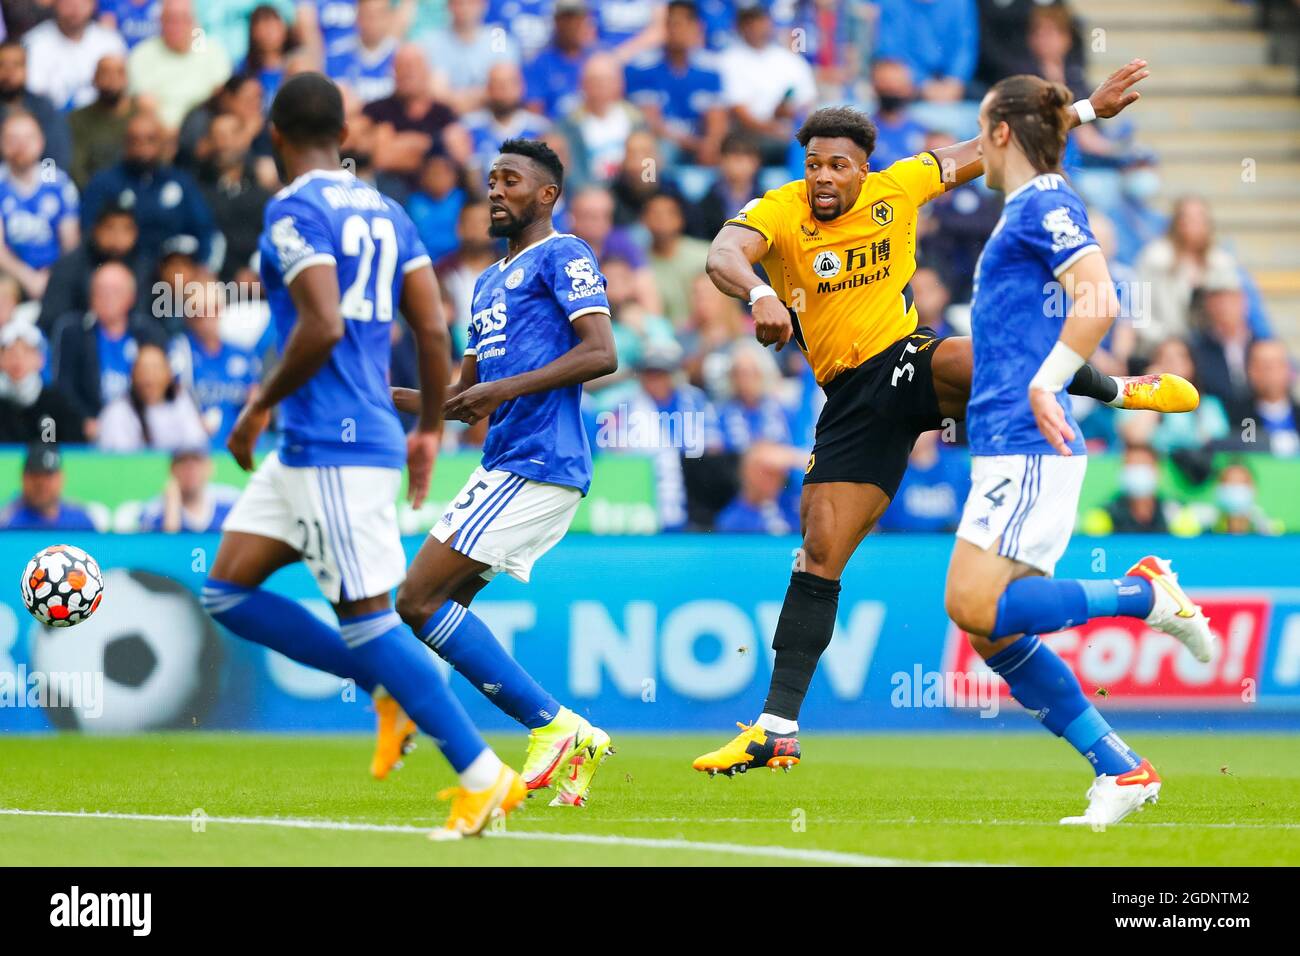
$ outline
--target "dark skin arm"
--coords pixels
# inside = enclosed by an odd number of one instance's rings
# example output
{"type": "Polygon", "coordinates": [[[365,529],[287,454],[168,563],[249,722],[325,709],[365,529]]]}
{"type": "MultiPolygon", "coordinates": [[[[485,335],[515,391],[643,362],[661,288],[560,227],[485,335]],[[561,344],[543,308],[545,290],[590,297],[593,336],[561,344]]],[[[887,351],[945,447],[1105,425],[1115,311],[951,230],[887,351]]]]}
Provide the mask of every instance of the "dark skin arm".
{"type": "MultiPolygon", "coordinates": [[[[477,371],[476,356],[467,353],[462,359],[460,374],[456,382],[448,386],[443,393],[446,400],[454,397],[473,385],[477,383],[477,371]]],[[[390,390],[396,408],[403,413],[412,414],[420,414],[422,407],[422,395],[421,390],[393,386],[390,390]]],[[[440,404],[440,415],[442,409],[440,404]]]]}
{"type": "MultiPolygon", "coordinates": [[[[552,390],[583,383],[612,373],[617,367],[617,357],[610,318],[606,313],[588,313],[574,320],[572,325],[580,340],[572,349],[544,366],[518,375],[490,382],[477,382],[476,358],[466,355],[462,369],[462,379],[456,394],[447,401],[444,408],[444,417],[472,424],[488,416],[503,403],[523,395],[552,390]]],[[[394,389],[394,399],[400,409],[411,400],[412,391],[394,389]]]]}
{"type": "Polygon", "coordinates": [[[253,450],[258,438],[267,426],[271,409],[283,399],[307,383],[328,360],[333,348],[344,335],[344,325],[339,309],[340,296],[336,268],[332,265],[319,264],[307,267],[291,283],[289,290],[298,317],[286,343],[281,360],[264,382],[256,395],[242,410],[227,441],[227,446],[244,471],[253,471],[253,450]]]}
{"type": "Polygon", "coordinates": [[[450,373],[448,357],[449,336],[440,298],[437,281],[432,268],[426,265],[407,274],[403,280],[400,309],[410,328],[417,354],[418,371],[421,389],[415,393],[418,421],[407,442],[408,500],[414,508],[421,507],[427,495],[436,457],[443,412],[441,396],[446,395],[450,373]]]}
{"type": "MultiPolygon", "coordinates": [[[[1150,75],[1145,60],[1135,59],[1114,72],[1094,90],[1089,99],[1099,118],[1111,118],[1139,99],[1141,94],[1130,87],[1150,75]]],[[[978,139],[971,139],[951,146],[937,149],[933,153],[939,162],[946,189],[953,189],[984,174],[978,139]]],[[[1080,125],[1077,112],[1070,106],[1071,129],[1080,125]]]]}

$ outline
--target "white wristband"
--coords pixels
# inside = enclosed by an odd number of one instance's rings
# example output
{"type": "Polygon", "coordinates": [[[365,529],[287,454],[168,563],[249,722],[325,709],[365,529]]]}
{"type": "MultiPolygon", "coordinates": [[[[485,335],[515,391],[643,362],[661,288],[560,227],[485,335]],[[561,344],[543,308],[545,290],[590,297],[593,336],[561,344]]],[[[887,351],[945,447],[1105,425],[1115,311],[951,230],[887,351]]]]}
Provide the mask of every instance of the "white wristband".
{"type": "Polygon", "coordinates": [[[1097,117],[1096,111],[1089,99],[1084,98],[1072,104],[1079,118],[1080,125],[1095,121],[1097,117]]]}
{"type": "Polygon", "coordinates": [[[1038,388],[1054,393],[1059,392],[1074,376],[1085,363],[1085,359],[1062,342],[1057,341],[1030,383],[1030,388],[1038,388]]]}
{"type": "Polygon", "coordinates": [[[749,297],[749,305],[752,307],[759,299],[767,297],[777,297],[777,294],[773,288],[764,284],[756,286],[750,290],[749,297]]]}

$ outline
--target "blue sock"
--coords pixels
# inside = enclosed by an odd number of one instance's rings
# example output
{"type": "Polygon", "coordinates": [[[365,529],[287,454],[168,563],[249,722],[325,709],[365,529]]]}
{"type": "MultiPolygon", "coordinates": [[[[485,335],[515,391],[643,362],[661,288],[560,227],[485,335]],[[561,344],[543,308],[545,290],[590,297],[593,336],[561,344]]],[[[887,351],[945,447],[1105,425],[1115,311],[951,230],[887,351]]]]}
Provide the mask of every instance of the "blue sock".
{"type": "Polygon", "coordinates": [[[531,730],[552,722],[561,705],[535,681],[505,649],[481,620],[462,605],[448,599],[418,632],[419,638],[448,662],[503,711],[531,730]]]}
{"type": "Polygon", "coordinates": [[[998,601],[996,622],[991,637],[996,638],[1020,634],[1052,633],[1097,617],[1122,616],[1144,618],[1150,613],[1154,600],[1154,593],[1148,580],[1135,575],[1113,580],[1061,580],[1035,576],[1019,578],[1009,584],[998,601]]]}
{"type": "Polygon", "coordinates": [[[1064,662],[1034,634],[1023,637],[985,662],[1007,682],[1014,698],[1056,736],[1063,737],[1092,764],[1097,774],[1120,774],[1137,767],[1142,759],[1122,741],[1094,706],[1087,701],[1076,677],[1064,662]]]}
{"type": "Polygon", "coordinates": [[[435,741],[456,772],[463,772],[486,748],[485,742],[444,680],[424,647],[412,638],[395,611],[389,609],[365,615],[340,620],[342,639],[352,653],[397,701],[421,730],[435,741]]]}
{"type": "Polygon", "coordinates": [[[212,617],[239,637],[258,643],[303,664],[353,681],[368,694],[373,691],[376,681],[352,656],[337,629],[318,618],[298,602],[264,589],[249,588],[208,577],[202,591],[202,604],[212,617]]]}

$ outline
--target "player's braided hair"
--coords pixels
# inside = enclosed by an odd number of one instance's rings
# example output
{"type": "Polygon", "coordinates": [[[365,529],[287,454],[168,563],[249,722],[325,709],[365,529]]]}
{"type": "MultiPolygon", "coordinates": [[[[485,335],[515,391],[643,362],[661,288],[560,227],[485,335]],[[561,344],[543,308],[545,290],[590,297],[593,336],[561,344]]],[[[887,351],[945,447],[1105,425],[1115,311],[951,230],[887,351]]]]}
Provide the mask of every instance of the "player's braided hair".
{"type": "Polygon", "coordinates": [[[1068,109],[1072,101],[1071,92],[1063,85],[1030,75],[1018,75],[1003,79],[992,87],[988,110],[988,121],[991,127],[1003,122],[1007,123],[1015,140],[1035,169],[1040,172],[1059,171],[1070,126],[1068,109]]]}
{"type": "Polygon", "coordinates": [[[848,106],[820,108],[809,115],[797,133],[797,140],[805,149],[812,137],[846,137],[864,150],[868,157],[873,152],[878,132],[873,122],[865,113],[848,106]]]}

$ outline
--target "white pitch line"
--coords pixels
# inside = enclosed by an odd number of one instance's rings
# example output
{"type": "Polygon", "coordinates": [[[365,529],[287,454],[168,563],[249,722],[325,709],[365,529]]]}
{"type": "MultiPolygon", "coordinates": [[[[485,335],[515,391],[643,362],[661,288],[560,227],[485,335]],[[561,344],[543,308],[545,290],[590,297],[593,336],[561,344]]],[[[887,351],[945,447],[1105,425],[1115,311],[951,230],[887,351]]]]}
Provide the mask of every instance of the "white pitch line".
{"type": "MultiPolygon", "coordinates": [[[[1061,827],[1057,821],[959,819],[955,818],[937,819],[897,818],[893,819],[861,818],[841,819],[830,818],[814,821],[823,824],[879,825],[884,826],[907,825],[926,825],[1000,827],[1061,827]]],[[[602,818],[602,823],[627,824],[754,824],[768,825],[789,824],[789,818],[632,817],[628,818],[602,818]]],[[[1150,822],[1131,820],[1128,825],[1139,827],[1242,830],[1300,830],[1300,823],[1212,822],[1178,821],[1154,821],[1150,822]]]]}
{"type": "MultiPolygon", "coordinates": [[[[764,846],[670,839],[609,835],[554,833],[538,831],[488,831],[489,837],[532,841],[640,847],[650,849],[682,850],[859,867],[933,866],[944,867],[985,866],[980,863],[917,860],[870,856],[835,851],[777,846],[764,846]]],[[[322,819],[202,816],[104,812],[34,810],[0,807],[0,816],[34,817],[190,824],[200,818],[204,824],[261,826],[309,830],[427,834],[433,827],[404,824],[363,823],[322,819]]]]}

